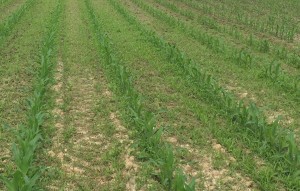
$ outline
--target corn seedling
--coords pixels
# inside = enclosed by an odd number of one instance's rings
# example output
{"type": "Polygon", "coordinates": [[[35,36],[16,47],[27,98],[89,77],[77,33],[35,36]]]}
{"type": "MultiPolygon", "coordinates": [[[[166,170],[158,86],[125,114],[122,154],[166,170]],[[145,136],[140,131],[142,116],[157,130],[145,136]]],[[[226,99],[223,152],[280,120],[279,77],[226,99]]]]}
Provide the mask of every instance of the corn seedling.
{"type": "Polygon", "coordinates": [[[288,63],[294,66],[298,69],[300,68],[300,57],[297,53],[293,53],[289,55],[288,56],[288,63]]]}
{"type": "Polygon", "coordinates": [[[279,63],[273,62],[271,64],[270,62],[269,68],[268,66],[265,70],[265,75],[270,78],[273,80],[271,81],[277,81],[279,77],[281,72],[281,68],[279,63]]]}
{"type": "Polygon", "coordinates": [[[269,46],[269,42],[267,40],[263,40],[260,45],[260,46],[259,50],[264,53],[265,53],[269,52],[270,48],[269,46]]]}
{"type": "Polygon", "coordinates": [[[162,183],[168,190],[171,190],[172,185],[173,175],[175,169],[174,162],[174,156],[173,151],[170,146],[166,146],[165,148],[166,149],[159,151],[163,153],[160,154],[162,158],[161,159],[159,166],[160,172],[159,176],[162,183]]]}
{"type": "Polygon", "coordinates": [[[195,179],[192,179],[188,184],[187,179],[186,177],[182,171],[183,170],[177,170],[175,176],[173,186],[174,184],[174,186],[173,190],[176,191],[193,191],[197,190],[195,188],[195,179]]]}
{"type": "Polygon", "coordinates": [[[247,51],[243,50],[242,50],[238,52],[236,52],[234,58],[235,56],[235,62],[239,65],[246,67],[251,67],[253,62],[253,58],[252,57],[247,51]]]}

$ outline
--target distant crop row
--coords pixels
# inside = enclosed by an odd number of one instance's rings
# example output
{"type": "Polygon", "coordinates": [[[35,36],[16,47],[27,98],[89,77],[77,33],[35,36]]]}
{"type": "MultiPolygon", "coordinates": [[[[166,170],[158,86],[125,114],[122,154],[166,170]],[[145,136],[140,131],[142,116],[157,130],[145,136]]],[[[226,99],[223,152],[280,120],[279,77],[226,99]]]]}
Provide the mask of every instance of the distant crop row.
{"type": "Polygon", "coordinates": [[[269,15],[267,19],[261,20],[263,19],[257,19],[246,14],[240,9],[234,6],[234,10],[224,10],[224,6],[220,12],[221,8],[212,7],[204,3],[199,3],[188,0],[178,0],[184,2],[191,7],[198,10],[211,15],[219,15],[223,18],[230,19],[228,20],[233,20],[238,23],[241,23],[246,26],[259,32],[264,32],[272,35],[281,39],[287,40],[287,41],[291,42],[294,40],[295,36],[299,31],[299,29],[292,20],[290,17],[286,17],[280,19],[273,15],[269,15]]]}
{"type": "MultiPolygon", "coordinates": [[[[157,9],[146,4],[140,0],[131,0],[155,17],[160,19],[167,23],[171,26],[177,28],[189,36],[196,40],[210,49],[214,52],[223,55],[227,58],[231,60],[238,65],[242,67],[250,68],[254,68],[255,65],[257,68],[261,68],[259,64],[256,60],[257,60],[256,56],[250,53],[246,50],[242,48],[237,48],[230,45],[226,43],[221,39],[217,37],[211,35],[204,31],[196,30],[192,27],[188,26],[183,22],[157,9]]],[[[294,95],[294,97],[298,97],[300,94],[299,80],[298,77],[292,77],[286,74],[281,70],[276,79],[270,78],[273,81],[275,81],[274,85],[294,95]]],[[[269,68],[269,66],[273,64],[273,61],[269,64],[265,64],[265,68],[269,68]]],[[[265,77],[270,77],[270,75],[266,75],[265,77]]],[[[264,70],[259,72],[264,73],[264,70]]]]}
{"type": "Polygon", "coordinates": [[[189,84],[196,88],[201,95],[205,95],[208,100],[222,111],[223,115],[231,118],[232,122],[239,124],[240,128],[236,128],[236,132],[244,132],[248,135],[247,139],[255,141],[260,147],[259,149],[252,148],[257,152],[264,154],[271,163],[275,165],[274,168],[278,172],[281,179],[285,179],[285,183],[288,188],[295,188],[299,187],[299,182],[300,178],[299,174],[300,166],[300,151],[296,143],[294,133],[281,127],[278,120],[274,121],[272,124],[268,124],[264,116],[254,103],[247,105],[235,98],[232,94],[225,90],[217,84],[212,76],[203,71],[197,69],[198,64],[187,56],[174,45],[170,44],[160,37],[153,31],[148,29],[119,4],[114,0],[110,0],[115,7],[127,20],[129,22],[141,31],[144,36],[154,45],[160,49],[167,59],[182,71],[182,75],[189,84]]]}
{"type": "Polygon", "coordinates": [[[0,0],[0,4],[3,4],[11,0],[0,0]]]}
{"type": "Polygon", "coordinates": [[[269,40],[265,39],[255,38],[253,34],[248,35],[244,35],[240,30],[233,26],[227,26],[219,24],[214,18],[202,15],[198,15],[189,10],[180,9],[175,5],[168,1],[162,0],[154,0],[157,2],[173,11],[193,20],[200,24],[217,31],[221,33],[226,33],[238,40],[244,42],[244,45],[253,48],[258,51],[263,53],[267,53],[274,56],[279,59],[280,59],[297,68],[300,69],[300,58],[299,54],[295,51],[289,51],[284,47],[277,44],[272,44],[269,40]]]}
{"type": "Polygon", "coordinates": [[[0,24],[0,47],[4,41],[4,40],[9,34],[13,28],[20,19],[25,12],[33,5],[36,0],[27,0],[21,7],[7,18],[4,22],[0,24]]]}

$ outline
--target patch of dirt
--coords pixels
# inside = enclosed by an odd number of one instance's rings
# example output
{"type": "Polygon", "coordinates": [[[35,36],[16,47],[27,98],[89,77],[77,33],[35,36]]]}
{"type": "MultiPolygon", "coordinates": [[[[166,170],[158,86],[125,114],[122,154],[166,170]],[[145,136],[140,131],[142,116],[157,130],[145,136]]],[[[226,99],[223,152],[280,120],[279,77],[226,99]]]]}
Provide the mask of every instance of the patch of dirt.
{"type": "Polygon", "coordinates": [[[110,119],[111,119],[113,123],[116,127],[118,131],[122,131],[122,132],[126,131],[126,128],[123,126],[118,118],[116,113],[112,112],[110,115],[110,119]]]}
{"type": "Polygon", "coordinates": [[[244,90],[240,87],[229,85],[225,85],[227,86],[223,86],[227,88],[225,89],[235,94],[235,96],[238,96],[236,97],[242,100],[243,99],[248,99],[254,102],[257,100],[254,96],[254,95],[249,94],[249,92],[248,92],[245,90],[244,90]]]}
{"type": "Polygon", "coordinates": [[[266,113],[267,119],[266,118],[267,122],[267,123],[271,124],[272,123],[280,116],[282,117],[282,120],[280,120],[280,124],[281,123],[285,125],[289,125],[293,123],[294,122],[294,118],[293,120],[292,118],[288,116],[287,112],[286,112],[281,109],[277,110],[279,111],[269,111],[266,113]]]}
{"type": "MultiPolygon", "coordinates": [[[[53,91],[58,95],[55,99],[55,103],[56,105],[53,110],[52,113],[53,114],[55,118],[61,118],[61,120],[64,116],[64,112],[61,108],[64,101],[63,100],[61,93],[63,85],[62,79],[63,73],[63,67],[64,69],[63,63],[62,61],[58,61],[56,68],[57,71],[55,73],[54,78],[56,82],[56,83],[52,88],[53,91]]],[[[55,127],[59,130],[61,130],[63,126],[62,122],[57,122],[55,125],[55,127]]],[[[60,121],[59,119],[58,121],[60,121]]]]}
{"type": "Polygon", "coordinates": [[[167,137],[166,141],[173,144],[177,144],[177,142],[178,142],[176,137],[167,137]]]}
{"type": "Polygon", "coordinates": [[[252,190],[254,187],[254,182],[250,178],[242,176],[241,174],[236,172],[232,175],[232,172],[229,171],[227,166],[228,166],[230,162],[234,162],[237,160],[228,154],[223,146],[217,143],[217,141],[213,139],[212,142],[212,147],[216,152],[220,152],[225,154],[229,161],[225,161],[226,165],[221,168],[223,169],[215,169],[213,166],[213,160],[211,156],[207,154],[199,153],[199,151],[188,144],[179,144],[176,137],[169,137],[165,140],[179,147],[186,149],[192,157],[192,161],[190,162],[195,162],[195,165],[187,164],[181,165],[182,168],[185,174],[189,175],[196,178],[196,183],[200,185],[202,182],[206,190],[213,190],[222,189],[225,185],[230,185],[232,190],[237,190],[235,191],[244,190],[252,190]],[[203,176],[203,179],[199,178],[203,176]],[[197,169],[201,169],[200,171],[197,169]]]}
{"type": "Polygon", "coordinates": [[[248,178],[247,177],[243,177],[240,173],[235,173],[234,175],[230,175],[229,171],[226,169],[214,169],[212,163],[212,158],[210,157],[204,157],[202,161],[201,160],[202,164],[203,173],[205,177],[205,181],[204,185],[207,191],[208,190],[215,190],[221,188],[221,184],[226,184],[231,186],[231,190],[237,190],[235,191],[244,190],[252,190],[254,185],[254,182],[248,178]]]}
{"type": "MultiPolygon", "coordinates": [[[[93,102],[95,95],[93,88],[94,81],[87,70],[86,78],[80,78],[73,76],[69,78],[70,84],[73,83],[72,88],[69,93],[71,94],[72,98],[70,105],[70,110],[66,113],[61,109],[64,102],[63,96],[65,92],[62,81],[64,64],[60,61],[57,65],[57,71],[55,75],[55,79],[57,83],[53,88],[57,96],[55,100],[55,107],[52,112],[55,117],[55,121],[56,135],[53,139],[53,146],[48,152],[49,156],[57,159],[60,161],[61,169],[66,176],[90,177],[86,170],[94,169],[96,168],[84,159],[76,156],[76,152],[81,152],[83,156],[88,155],[89,149],[90,145],[103,145],[102,138],[104,137],[100,134],[98,135],[94,135],[88,130],[93,124],[93,119],[94,115],[92,111],[94,106],[93,102]],[[72,116],[71,120],[68,125],[74,126],[75,130],[73,137],[78,137],[71,140],[72,144],[72,148],[64,143],[63,133],[66,127],[65,121],[66,115],[72,116]]],[[[66,190],[72,190],[71,187],[67,186],[66,190]]],[[[68,182],[67,185],[72,185],[72,182],[68,182]]],[[[50,186],[54,187],[56,186],[52,185],[50,186]]]]}
{"type": "Polygon", "coordinates": [[[112,98],[112,94],[111,91],[110,91],[107,89],[106,89],[103,94],[105,96],[109,98],[112,98]]]}
{"type": "Polygon", "coordinates": [[[218,142],[214,139],[212,139],[212,148],[218,152],[220,152],[227,155],[229,160],[232,162],[234,162],[237,160],[232,156],[231,156],[221,144],[217,143],[218,142]]]}
{"type": "Polygon", "coordinates": [[[126,184],[126,190],[132,191],[136,191],[136,175],[138,171],[139,166],[136,162],[134,157],[130,154],[132,150],[129,146],[133,143],[132,142],[128,137],[126,128],[122,125],[116,113],[112,112],[110,115],[111,120],[115,126],[117,131],[115,135],[122,144],[125,144],[125,152],[123,155],[124,160],[125,164],[125,168],[123,171],[123,175],[125,179],[129,179],[126,184]]]}
{"type": "Polygon", "coordinates": [[[300,34],[296,34],[294,38],[294,43],[298,44],[299,42],[300,44],[300,34]]]}

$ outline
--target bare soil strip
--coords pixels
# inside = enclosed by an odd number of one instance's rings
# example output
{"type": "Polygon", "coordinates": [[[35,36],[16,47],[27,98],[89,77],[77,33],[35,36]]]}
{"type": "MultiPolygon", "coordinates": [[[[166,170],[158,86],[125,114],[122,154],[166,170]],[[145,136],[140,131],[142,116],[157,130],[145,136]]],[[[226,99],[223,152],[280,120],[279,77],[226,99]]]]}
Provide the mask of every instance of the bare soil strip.
{"type": "Polygon", "coordinates": [[[55,100],[55,107],[52,112],[55,119],[54,125],[56,130],[56,134],[53,138],[52,148],[47,152],[53,162],[50,168],[52,172],[59,171],[58,175],[50,180],[50,184],[46,186],[48,190],[75,190],[79,189],[90,190],[132,190],[136,190],[135,175],[138,169],[138,165],[135,160],[131,155],[131,149],[129,148],[132,143],[129,138],[127,130],[119,119],[114,94],[108,89],[108,84],[99,64],[100,60],[96,49],[94,48],[92,35],[89,30],[88,22],[84,16],[82,7],[83,3],[79,1],[66,0],[65,36],[61,46],[66,48],[61,48],[62,57],[57,64],[55,79],[56,83],[53,88],[56,95],[55,100]]]}

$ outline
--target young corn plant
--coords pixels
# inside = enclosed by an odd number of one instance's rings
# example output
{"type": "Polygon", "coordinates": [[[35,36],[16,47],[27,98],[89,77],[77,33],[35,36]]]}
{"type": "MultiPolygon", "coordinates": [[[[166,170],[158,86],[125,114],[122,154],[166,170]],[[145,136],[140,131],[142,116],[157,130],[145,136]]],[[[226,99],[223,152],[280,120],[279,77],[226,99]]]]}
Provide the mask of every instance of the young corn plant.
{"type": "Polygon", "coordinates": [[[277,57],[281,59],[287,59],[288,57],[288,53],[286,48],[284,47],[280,47],[282,48],[278,48],[276,52],[277,57]]]}
{"type": "Polygon", "coordinates": [[[276,82],[278,79],[279,81],[279,79],[281,72],[281,67],[279,63],[275,62],[271,62],[269,66],[265,69],[265,75],[271,79],[272,81],[276,82]]]}
{"type": "Polygon", "coordinates": [[[251,67],[253,63],[253,59],[251,55],[251,53],[250,55],[247,51],[243,50],[240,50],[242,51],[236,52],[234,58],[235,56],[235,62],[239,65],[245,67],[251,67]]]}
{"type": "MultiPolygon", "coordinates": [[[[175,165],[174,159],[175,161],[173,151],[171,147],[166,145],[164,149],[160,151],[161,153],[161,157],[159,162],[159,166],[160,172],[159,176],[162,183],[168,190],[171,190],[172,187],[173,175],[175,168],[174,163],[175,165]]],[[[183,184],[184,186],[184,183],[183,184]]]]}
{"type": "Polygon", "coordinates": [[[260,44],[259,50],[264,53],[268,53],[270,50],[270,46],[268,40],[263,40],[260,44]]]}
{"type": "Polygon", "coordinates": [[[195,185],[195,179],[193,179],[189,182],[188,182],[186,177],[182,171],[183,170],[177,170],[175,176],[175,177],[173,181],[173,190],[176,191],[194,191],[196,190],[195,185]]]}
{"type": "Polygon", "coordinates": [[[300,57],[298,53],[291,53],[293,54],[289,54],[288,57],[288,62],[289,64],[294,66],[298,69],[300,69],[300,57]]]}

